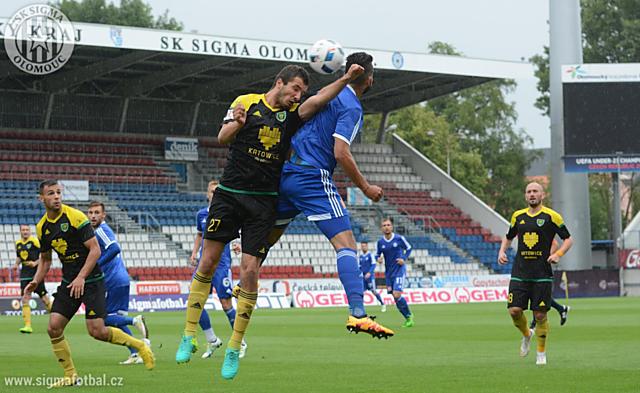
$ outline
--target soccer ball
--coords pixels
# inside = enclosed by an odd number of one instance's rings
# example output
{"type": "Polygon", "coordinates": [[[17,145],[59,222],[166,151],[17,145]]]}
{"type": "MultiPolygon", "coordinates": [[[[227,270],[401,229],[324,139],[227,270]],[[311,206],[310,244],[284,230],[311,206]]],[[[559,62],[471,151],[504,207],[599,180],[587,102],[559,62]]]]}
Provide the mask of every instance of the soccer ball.
{"type": "Polygon", "coordinates": [[[309,66],[315,71],[321,74],[331,74],[340,69],[344,61],[344,52],[340,44],[331,40],[322,39],[313,44],[309,51],[309,66]]]}

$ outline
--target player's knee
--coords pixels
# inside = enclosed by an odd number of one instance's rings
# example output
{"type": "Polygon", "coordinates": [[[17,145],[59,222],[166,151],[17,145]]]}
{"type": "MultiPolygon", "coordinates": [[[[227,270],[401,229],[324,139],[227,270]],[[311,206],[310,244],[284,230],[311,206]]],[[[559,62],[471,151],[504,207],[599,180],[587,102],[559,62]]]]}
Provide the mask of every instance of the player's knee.
{"type": "Polygon", "coordinates": [[[104,326],[102,326],[88,325],[87,328],[89,335],[94,338],[101,341],[107,341],[108,339],[109,333],[108,329],[104,326]]]}
{"type": "Polygon", "coordinates": [[[63,333],[63,328],[59,326],[55,326],[50,324],[49,325],[47,329],[47,332],[50,338],[55,338],[60,337],[63,333]]]}
{"type": "Polygon", "coordinates": [[[537,321],[542,321],[547,318],[547,313],[543,311],[534,311],[534,317],[536,320],[537,321]]]}
{"type": "Polygon", "coordinates": [[[522,310],[517,308],[509,308],[508,311],[511,317],[515,319],[515,318],[519,318],[522,314],[522,310]]]}

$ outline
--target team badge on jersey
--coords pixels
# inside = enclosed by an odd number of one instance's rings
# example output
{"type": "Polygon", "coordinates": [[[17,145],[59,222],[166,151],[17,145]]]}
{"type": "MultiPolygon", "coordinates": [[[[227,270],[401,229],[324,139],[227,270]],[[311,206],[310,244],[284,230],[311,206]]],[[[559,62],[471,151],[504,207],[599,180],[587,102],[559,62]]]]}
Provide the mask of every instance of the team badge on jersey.
{"type": "Polygon", "coordinates": [[[526,232],[523,236],[523,240],[529,249],[533,248],[538,242],[539,238],[537,233],[533,232],[526,232]]]}
{"type": "Polygon", "coordinates": [[[63,232],[67,232],[69,228],[69,224],[67,223],[62,223],[60,226],[61,231],[63,232]]]}
{"type": "Polygon", "coordinates": [[[258,137],[261,143],[262,143],[266,150],[270,150],[272,147],[280,142],[281,134],[280,129],[276,127],[275,128],[271,128],[267,126],[264,126],[259,130],[258,137]]]}
{"type": "Polygon", "coordinates": [[[286,111],[283,111],[276,113],[276,119],[281,122],[284,122],[286,119],[287,115],[286,111]]]}
{"type": "Polygon", "coordinates": [[[544,219],[537,219],[536,222],[539,227],[542,227],[544,225],[545,221],[544,219]]]}

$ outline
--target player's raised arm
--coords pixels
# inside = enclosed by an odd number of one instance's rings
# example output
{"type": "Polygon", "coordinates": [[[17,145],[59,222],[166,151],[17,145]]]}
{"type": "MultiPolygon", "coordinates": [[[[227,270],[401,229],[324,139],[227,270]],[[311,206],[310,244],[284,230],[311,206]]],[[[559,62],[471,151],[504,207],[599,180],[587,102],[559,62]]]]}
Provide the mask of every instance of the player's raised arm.
{"type": "Polygon", "coordinates": [[[299,117],[304,121],[309,119],[324,107],[327,103],[338,95],[347,85],[349,83],[357,78],[365,72],[364,68],[357,64],[352,64],[345,74],[340,78],[319,90],[317,94],[309,98],[302,104],[300,106],[298,110],[299,117]]]}
{"type": "Polygon", "coordinates": [[[217,136],[219,144],[229,144],[234,140],[235,136],[245,124],[247,115],[245,106],[236,100],[228,111],[223,124],[217,136]]]}

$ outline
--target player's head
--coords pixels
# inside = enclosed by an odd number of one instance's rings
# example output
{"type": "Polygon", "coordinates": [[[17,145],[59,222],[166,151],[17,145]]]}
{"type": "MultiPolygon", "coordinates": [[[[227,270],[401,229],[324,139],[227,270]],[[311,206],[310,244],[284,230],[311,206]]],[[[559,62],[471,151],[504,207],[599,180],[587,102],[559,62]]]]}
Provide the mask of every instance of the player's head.
{"type": "Polygon", "coordinates": [[[90,221],[92,227],[95,228],[99,226],[105,220],[106,216],[106,211],[104,203],[97,201],[91,201],[89,204],[87,215],[90,221]]]}
{"type": "Polygon", "coordinates": [[[307,91],[309,83],[309,75],[307,71],[300,66],[294,65],[287,65],[276,76],[271,89],[275,94],[276,105],[280,108],[285,109],[289,109],[295,104],[300,102],[302,97],[307,91]]]}
{"type": "Polygon", "coordinates": [[[345,69],[348,70],[354,64],[358,64],[364,68],[364,73],[350,83],[351,85],[360,89],[362,94],[366,93],[371,87],[373,83],[373,75],[374,71],[373,62],[373,57],[369,54],[365,52],[356,52],[348,55],[345,69]]]}
{"type": "Polygon", "coordinates": [[[361,241],[360,246],[361,250],[363,253],[367,253],[368,251],[368,242],[366,241],[361,241]]]}
{"type": "Polygon", "coordinates": [[[24,240],[28,239],[31,235],[31,230],[28,224],[21,224],[20,227],[20,233],[22,240],[24,240]]]}
{"type": "Polygon", "coordinates": [[[210,205],[213,197],[213,195],[214,193],[219,184],[217,180],[212,180],[208,183],[207,194],[207,199],[209,203],[210,205]]]}
{"type": "Polygon", "coordinates": [[[41,182],[39,186],[39,197],[40,201],[44,204],[46,210],[59,211],[62,205],[62,188],[57,180],[46,180],[41,182]]]}
{"type": "Polygon", "coordinates": [[[393,231],[393,220],[389,217],[387,217],[382,220],[381,225],[381,231],[386,235],[391,234],[393,231]]]}
{"type": "Polygon", "coordinates": [[[526,185],[525,192],[525,198],[527,202],[530,207],[535,208],[541,204],[545,196],[544,189],[538,182],[532,182],[526,185]]]}

